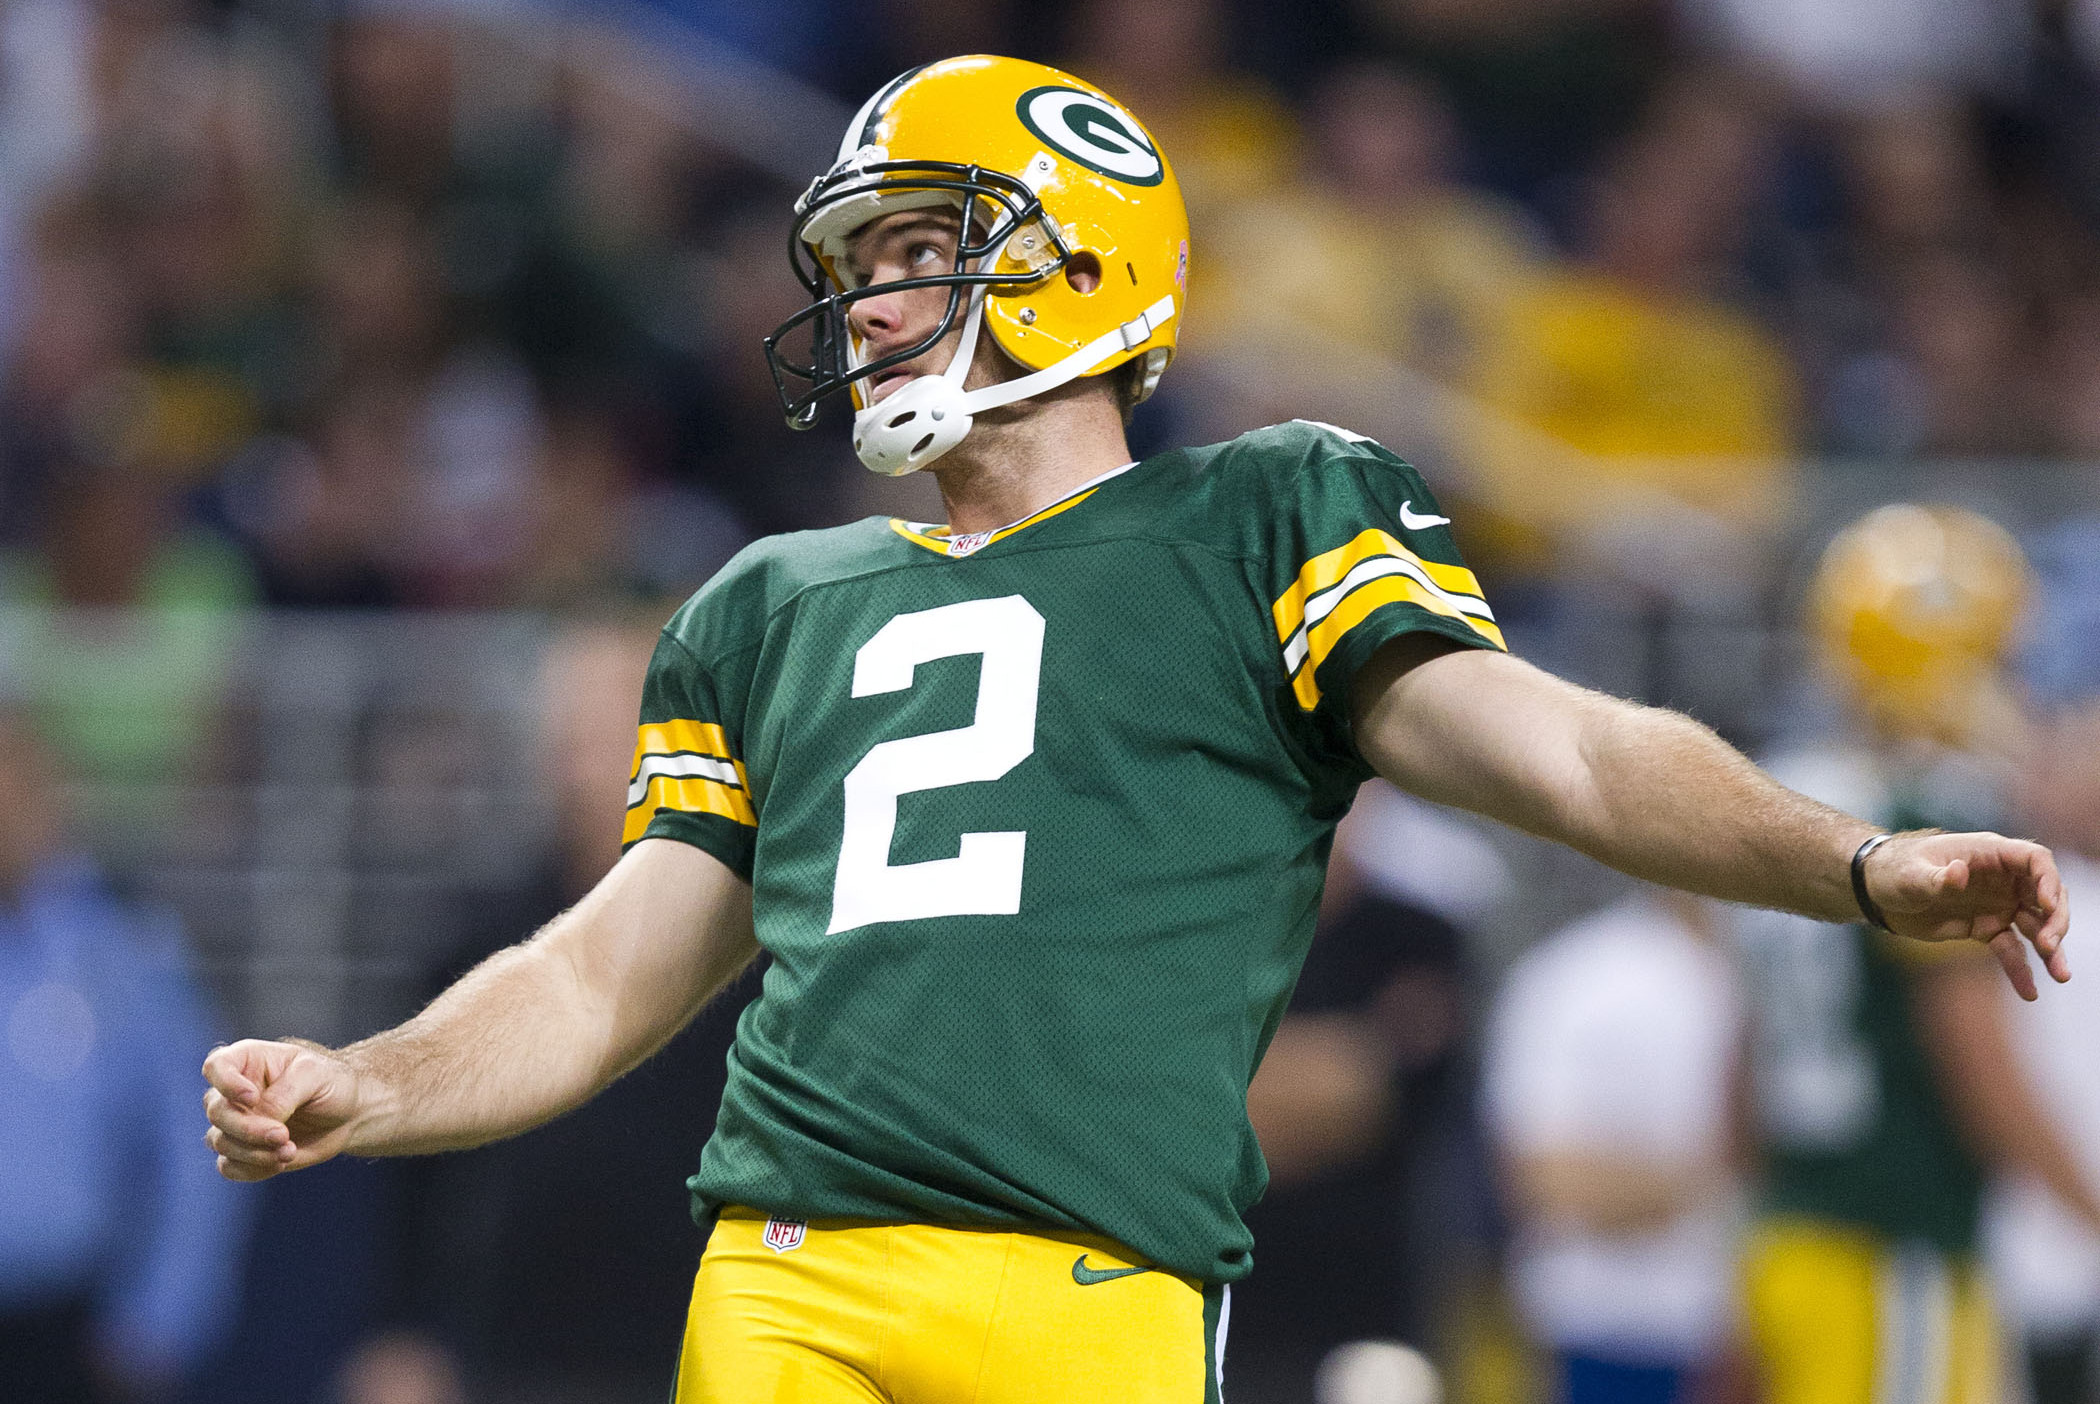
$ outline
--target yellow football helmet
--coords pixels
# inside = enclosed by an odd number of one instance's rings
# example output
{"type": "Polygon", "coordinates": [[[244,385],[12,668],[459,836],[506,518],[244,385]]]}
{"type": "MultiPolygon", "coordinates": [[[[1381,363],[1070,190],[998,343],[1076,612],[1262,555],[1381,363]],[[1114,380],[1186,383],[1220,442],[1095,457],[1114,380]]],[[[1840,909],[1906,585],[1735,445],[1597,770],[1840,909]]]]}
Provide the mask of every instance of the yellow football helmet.
{"type": "Polygon", "coordinates": [[[1145,358],[1139,399],[1150,393],[1174,353],[1187,278],[1188,226],[1180,188],[1163,154],[1136,118],[1101,90],[1059,70],[1016,59],[977,55],[949,59],[906,72],[872,96],[848,125],[836,163],[797,200],[790,257],[813,302],[766,339],[765,348],[790,426],[808,428],[822,399],[850,386],[856,410],[854,448],[871,470],[894,475],[922,468],[962,440],[977,413],[1145,358]],[[849,237],[883,213],[936,205],[956,207],[963,220],[954,264],[939,274],[856,288],[846,254],[849,237]],[[860,298],[922,287],[948,288],[946,315],[922,341],[868,362],[852,332],[847,311],[860,298]],[[928,352],[961,320],[960,348],[944,372],[916,377],[871,407],[867,378],[928,352]],[[982,326],[1026,375],[967,393],[961,388],[982,326]],[[1083,255],[1099,261],[1098,281],[1083,293],[1064,274],[1083,255]]]}
{"type": "Polygon", "coordinates": [[[1962,748],[1974,745],[1993,727],[2017,715],[2002,675],[2031,589],[2027,559],[2008,532],[1987,518],[1961,508],[1898,504],[1877,509],[1845,529],[1826,548],[1810,588],[1810,620],[1825,659],[1871,722],[1887,735],[1927,739],[1962,748]]]}

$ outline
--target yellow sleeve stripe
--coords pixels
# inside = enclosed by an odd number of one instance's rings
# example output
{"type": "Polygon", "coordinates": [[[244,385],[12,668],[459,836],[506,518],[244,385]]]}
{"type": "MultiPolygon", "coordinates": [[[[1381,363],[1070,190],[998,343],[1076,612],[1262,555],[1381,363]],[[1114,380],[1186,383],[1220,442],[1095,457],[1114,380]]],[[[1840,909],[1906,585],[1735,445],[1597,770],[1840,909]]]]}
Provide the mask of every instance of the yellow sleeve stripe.
{"type": "Polygon", "coordinates": [[[1376,608],[1389,603],[1407,603],[1462,623],[1496,647],[1506,650],[1506,641],[1470,570],[1422,559],[1390,535],[1375,528],[1307,563],[1292,586],[1273,606],[1286,666],[1299,705],[1310,711],[1322,697],[1314,674],[1341,639],[1376,608]]]}
{"type": "Polygon", "coordinates": [[[630,843],[642,837],[652,819],[661,811],[716,814],[750,827],[757,827],[757,817],[746,792],[710,779],[655,775],[646,784],[644,802],[628,808],[622,843],[630,843]]]}
{"type": "Polygon", "coordinates": [[[640,727],[631,775],[638,774],[642,758],[651,754],[665,755],[688,752],[728,759],[734,759],[724,731],[719,725],[687,719],[676,719],[658,723],[644,724],[640,727]]]}
{"type": "Polygon", "coordinates": [[[1376,557],[1388,557],[1413,564],[1426,584],[1443,591],[1472,597],[1479,610],[1490,619],[1476,575],[1464,567],[1424,560],[1387,532],[1374,528],[1364,531],[1344,545],[1306,561],[1293,585],[1272,606],[1280,642],[1287,642],[1305,622],[1310,599],[1340,583],[1360,565],[1376,557]]]}
{"type": "Polygon", "coordinates": [[[1410,603],[1442,616],[1460,620],[1501,650],[1507,647],[1503,634],[1494,622],[1469,616],[1450,603],[1447,596],[1424,587],[1422,583],[1406,575],[1389,575],[1354,589],[1310,629],[1297,636],[1304,646],[1292,676],[1293,690],[1302,708],[1309,711],[1316,707],[1322,695],[1314,678],[1317,670],[1344,636],[1377,608],[1390,603],[1410,603]]]}
{"type": "Polygon", "coordinates": [[[758,821],[749,796],[748,778],[742,763],[733,757],[722,727],[685,718],[641,725],[627,796],[628,805],[623,842],[632,842],[640,837],[657,811],[667,809],[678,812],[716,814],[755,828],[758,821]]]}

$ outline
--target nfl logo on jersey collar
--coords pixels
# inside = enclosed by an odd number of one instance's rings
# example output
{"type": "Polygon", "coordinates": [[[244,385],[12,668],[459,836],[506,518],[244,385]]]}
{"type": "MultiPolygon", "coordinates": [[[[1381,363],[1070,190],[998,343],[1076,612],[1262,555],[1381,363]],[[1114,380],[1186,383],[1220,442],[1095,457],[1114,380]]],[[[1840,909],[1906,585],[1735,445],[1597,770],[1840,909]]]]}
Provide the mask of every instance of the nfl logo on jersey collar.
{"type": "Polygon", "coordinates": [[[990,542],[996,533],[989,531],[962,534],[950,540],[945,552],[951,557],[963,557],[972,554],[990,542]]]}
{"type": "Polygon", "coordinates": [[[801,1246],[806,1236],[806,1221],[780,1218],[769,1218],[764,1226],[763,1241],[767,1247],[777,1253],[785,1253],[801,1246]]]}

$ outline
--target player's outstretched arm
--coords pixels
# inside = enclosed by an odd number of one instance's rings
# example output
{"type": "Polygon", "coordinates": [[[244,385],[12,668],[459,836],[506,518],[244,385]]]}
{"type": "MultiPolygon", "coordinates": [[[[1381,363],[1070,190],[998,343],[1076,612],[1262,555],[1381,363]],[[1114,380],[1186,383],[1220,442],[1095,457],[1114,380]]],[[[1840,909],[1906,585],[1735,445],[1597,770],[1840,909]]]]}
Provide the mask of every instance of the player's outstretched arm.
{"type": "Polygon", "coordinates": [[[529,940],[489,957],[407,1023],[338,1051],[300,1040],[247,1040],[215,1049],[204,1063],[207,1139],[228,1179],[257,1180],[349,1153],[368,1155],[415,1154],[468,1147],[521,1132],[577,1106],[666,1043],[755,953],[749,886],[700,848],[654,838],[636,844],[587,896],[529,940]]]}
{"type": "MultiPolygon", "coordinates": [[[[1789,910],[1830,922],[1860,919],[1849,873],[1852,855],[1876,828],[1779,785],[1707,728],[1678,713],[1633,704],[1575,686],[1504,654],[1458,647],[1416,634],[1389,643],[1357,676],[1351,701],[1359,749],[1383,777],[1427,799],[1462,807],[1571,846],[1639,878],[1727,900],[1789,910]]],[[[1988,943],[2023,998],[2035,997],[2022,939],[2033,944],[2056,980],[2070,976],[2061,945],[2068,926],[2068,905],[2052,855],[2040,845],[1986,833],[1901,835],[1873,850],[1864,870],[1869,892],[1897,933],[1925,940],[1970,939],[1988,943]]]]}

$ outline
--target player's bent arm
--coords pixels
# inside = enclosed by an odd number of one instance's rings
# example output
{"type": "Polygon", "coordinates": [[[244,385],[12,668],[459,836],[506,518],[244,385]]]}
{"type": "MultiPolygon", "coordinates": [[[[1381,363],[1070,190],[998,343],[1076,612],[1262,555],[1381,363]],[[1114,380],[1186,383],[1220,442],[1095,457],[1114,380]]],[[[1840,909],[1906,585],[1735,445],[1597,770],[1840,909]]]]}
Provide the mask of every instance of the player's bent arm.
{"type": "Polygon", "coordinates": [[[1374,1149],[1391,1115],[1390,1085],[1397,1060],[1387,1039],[1381,1038],[1367,1016],[1349,1012],[1289,1014],[1280,1022],[1247,1092],[1247,1112],[1268,1165],[1272,1188],[1308,1180],[1323,1171],[1352,1162],[1374,1149]]]}
{"type": "MultiPolygon", "coordinates": [[[[1423,798],[1462,807],[1571,846],[1636,877],[1705,895],[1842,922],[1861,916],[1849,880],[1852,855],[1877,828],[1783,787],[1704,726],[1678,713],[1626,702],[1570,684],[1506,654],[1462,648],[1428,635],[1407,635],[1388,644],[1359,672],[1350,701],[1358,748],[1381,775],[1423,798]]],[[[2034,990],[2019,938],[2031,938],[2056,979],[2069,978],[2060,946],[2069,914],[2052,856],[2039,845],[1988,834],[1906,834],[1876,849],[1865,869],[1869,891],[1898,933],[1924,939],[1987,940],[2024,997],[2034,990]]]]}
{"type": "Polygon", "coordinates": [[[407,1023],[337,1051],[301,1041],[244,1041],[214,1050],[204,1065],[210,1142],[228,1178],[251,1180],[317,1163],[338,1154],[400,1155],[469,1147],[521,1132],[579,1105],[667,1042],[755,954],[750,888],[721,862],[700,849],[668,839],[637,843],[590,893],[529,940],[487,958],[407,1023]]]}
{"type": "Polygon", "coordinates": [[[2035,1091],[2014,1051],[2007,1014],[1988,968],[1964,962],[1951,968],[1920,971],[1909,980],[1909,996],[1923,1036],[1921,1041],[1957,1122],[1974,1154],[1992,1167],[2028,1172],[2047,1186],[2060,1202],[2100,1231],[2100,1187],[2089,1182],[2057,1123],[2035,1091]]]}
{"type": "Polygon", "coordinates": [[[1642,1234],[1660,1230],[1687,1213],[1724,1202],[1734,1183],[1725,1165],[1698,1159],[1672,1165],[1649,1158],[1566,1149],[1506,1152],[1502,1159],[1503,1180],[1518,1209],[1526,1216],[1557,1224],[1573,1224],[1591,1232],[1611,1236],[1642,1234]]]}

